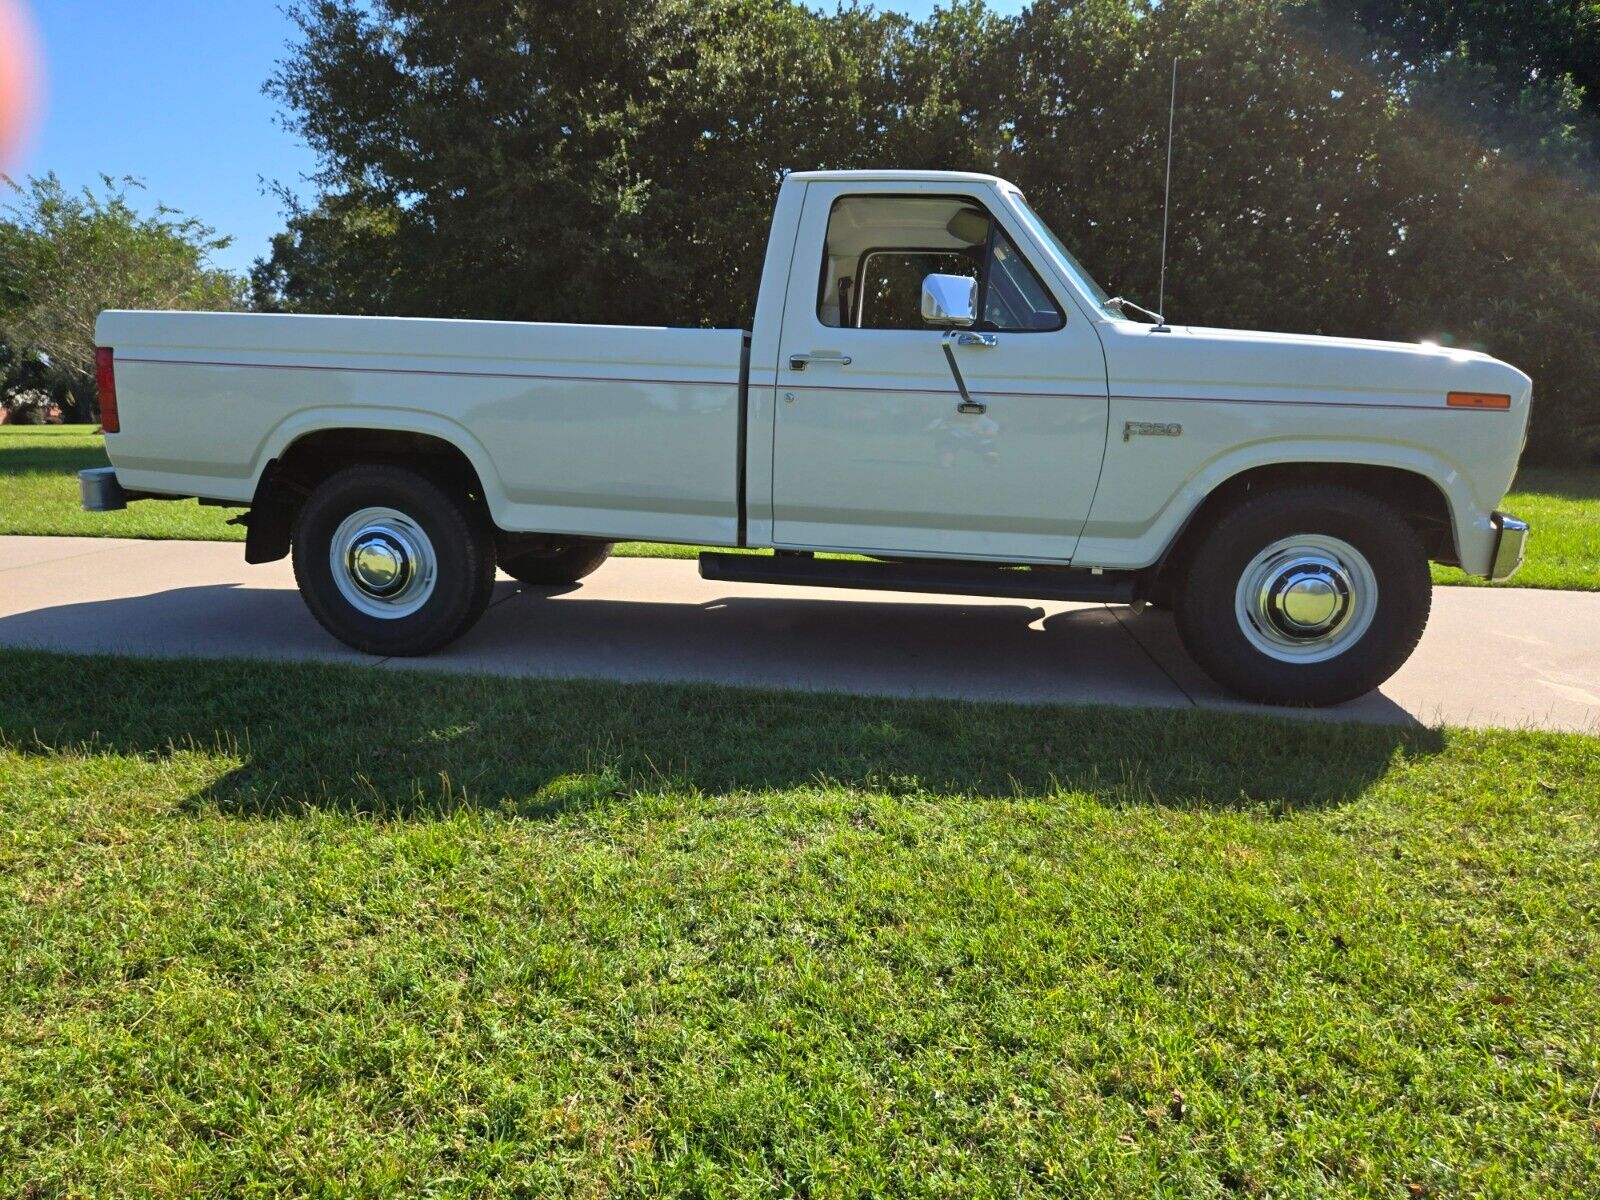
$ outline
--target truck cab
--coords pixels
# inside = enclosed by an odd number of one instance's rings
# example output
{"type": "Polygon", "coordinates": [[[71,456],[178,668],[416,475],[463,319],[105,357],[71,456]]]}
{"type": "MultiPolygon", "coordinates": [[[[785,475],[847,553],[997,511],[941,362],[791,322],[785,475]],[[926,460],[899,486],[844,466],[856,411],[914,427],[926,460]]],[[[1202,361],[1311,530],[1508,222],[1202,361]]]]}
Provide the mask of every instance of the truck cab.
{"type": "MultiPolygon", "coordinates": [[[[791,177],[774,223],[792,226],[792,267],[773,277],[781,286],[763,286],[755,321],[751,366],[773,371],[769,542],[774,546],[1044,563],[1071,562],[1095,494],[1106,446],[1109,398],[1105,358],[1094,322],[1056,264],[1034,246],[1021,193],[985,176],[845,172],[791,177]],[[928,276],[971,280],[973,318],[923,316],[923,283],[928,276]]],[[[752,425],[759,445],[770,435],[752,425]]]]}

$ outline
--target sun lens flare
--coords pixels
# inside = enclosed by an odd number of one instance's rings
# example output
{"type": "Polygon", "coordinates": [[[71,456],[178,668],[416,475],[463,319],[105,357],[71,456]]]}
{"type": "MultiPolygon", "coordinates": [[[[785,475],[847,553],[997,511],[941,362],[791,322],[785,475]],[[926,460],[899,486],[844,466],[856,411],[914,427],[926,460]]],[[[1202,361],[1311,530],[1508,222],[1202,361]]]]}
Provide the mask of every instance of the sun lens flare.
{"type": "Polygon", "coordinates": [[[41,92],[42,68],[38,37],[33,19],[24,0],[0,0],[0,173],[15,170],[37,117],[41,92]]]}

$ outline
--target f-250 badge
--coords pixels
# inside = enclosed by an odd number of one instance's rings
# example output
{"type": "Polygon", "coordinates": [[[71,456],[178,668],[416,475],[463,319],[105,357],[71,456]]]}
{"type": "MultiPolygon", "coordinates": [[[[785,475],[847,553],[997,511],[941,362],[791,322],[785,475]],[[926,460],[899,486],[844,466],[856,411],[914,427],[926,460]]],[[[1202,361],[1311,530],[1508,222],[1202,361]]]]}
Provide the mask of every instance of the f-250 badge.
{"type": "Polygon", "coordinates": [[[1134,436],[1148,436],[1177,437],[1182,435],[1182,425],[1178,423],[1148,422],[1142,421],[1126,421],[1123,430],[1123,441],[1128,441],[1134,436]]]}

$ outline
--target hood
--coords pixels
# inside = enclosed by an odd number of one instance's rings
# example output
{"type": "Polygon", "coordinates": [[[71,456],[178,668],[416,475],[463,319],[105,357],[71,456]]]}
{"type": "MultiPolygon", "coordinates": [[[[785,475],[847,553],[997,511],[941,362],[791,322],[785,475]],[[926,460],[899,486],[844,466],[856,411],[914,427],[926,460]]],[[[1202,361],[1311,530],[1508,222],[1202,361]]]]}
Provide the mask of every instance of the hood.
{"type": "Polygon", "coordinates": [[[1352,338],[1180,326],[1159,334],[1149,325],[1115,320],[1103,325],[1111,393],[1117,395],[1150,396],[1297,399],[1325,403],[1443,406],[1450,391],[1511,394],[1514,408],[1527,405],[1532,383],[1525,373],[1482,352],[1437,346],[1352,338]]]}

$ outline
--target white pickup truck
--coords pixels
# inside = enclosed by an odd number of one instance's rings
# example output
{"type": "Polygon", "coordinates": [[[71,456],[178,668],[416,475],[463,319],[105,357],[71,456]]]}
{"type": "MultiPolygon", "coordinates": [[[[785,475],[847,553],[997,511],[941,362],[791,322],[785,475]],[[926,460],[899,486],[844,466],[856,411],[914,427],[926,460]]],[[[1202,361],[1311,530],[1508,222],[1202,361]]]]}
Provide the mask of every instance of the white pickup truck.
{"type": "Polygon", "coordinates": [[[1497,511],[1523,447],[1532,390],[1528,376],[1482,353],[1417,345],[1137,323],[1098,286],[1009,183],[986,174],[850,171],[789,174],[777,200],[751,331],[438,320],[112,311],[99,317],[101,407],[111,467],[81,476],[85,507],[99,512],[138,498],[188,497],[246,509],[248,562],[289,555],[309,609],[334,637],[377,655],[425,654],[464,633],[486,608],[497,567],[530,585],[569,584],[596,569],[618,539],[774,550],[773,555],[702,553],[699,570],[710,579],[1171,606],[1187,649],[1210,674],[1242,696],[1291,705],[1337,703],[1377,687],[1405,661],[1423,632],[1430,606],[1429,559],[1502,580],[1520,564],[1527,525],[1497,511]]]}

